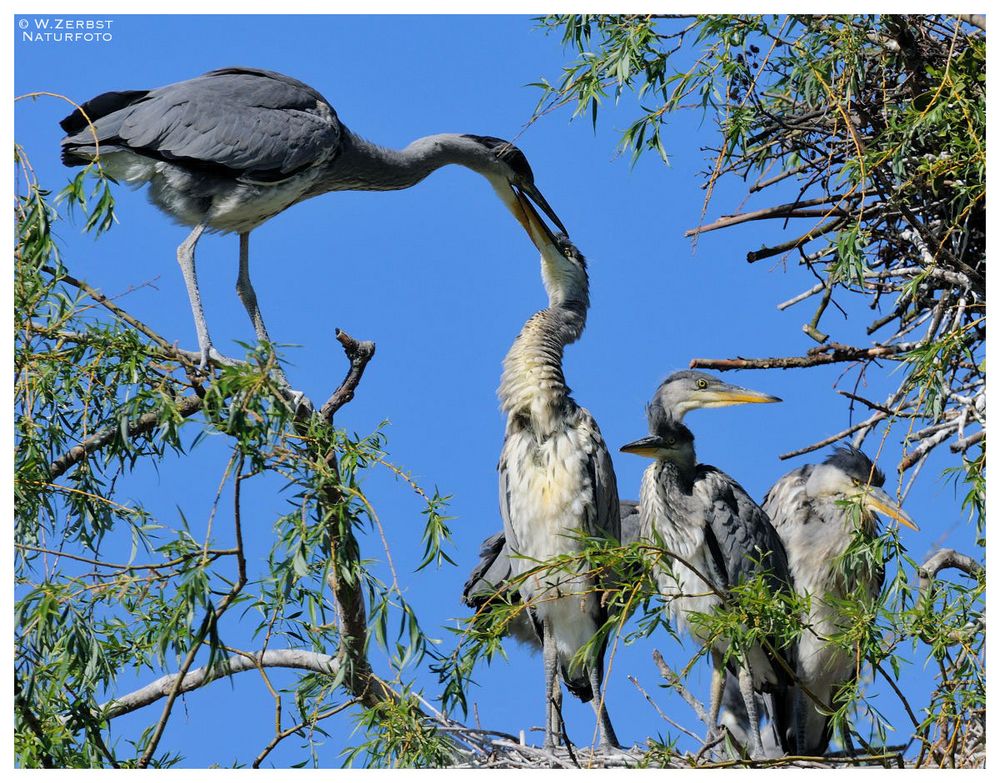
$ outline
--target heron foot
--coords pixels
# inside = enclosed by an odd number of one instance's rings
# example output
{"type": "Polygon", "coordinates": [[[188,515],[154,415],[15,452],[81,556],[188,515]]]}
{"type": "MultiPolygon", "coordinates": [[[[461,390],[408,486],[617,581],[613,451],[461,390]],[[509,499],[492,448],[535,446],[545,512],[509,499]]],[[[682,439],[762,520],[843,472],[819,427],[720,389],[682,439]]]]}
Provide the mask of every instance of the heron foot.
{"type": "Polygon", "coordinates": [[[241,363],[237,360],[226,357],[221,354],[210,343],[201,347],[198,368],[203,371],[207,370],[210,364],[218,367],[225,366],[235,366],[241,363]]]}

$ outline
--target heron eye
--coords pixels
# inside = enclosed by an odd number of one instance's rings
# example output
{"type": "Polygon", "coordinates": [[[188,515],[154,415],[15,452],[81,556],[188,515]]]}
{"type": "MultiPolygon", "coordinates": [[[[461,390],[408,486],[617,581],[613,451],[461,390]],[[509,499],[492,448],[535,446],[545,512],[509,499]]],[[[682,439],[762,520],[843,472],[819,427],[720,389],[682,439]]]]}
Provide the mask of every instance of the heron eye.
{"type": "Polygon", "coordinates": [[[708,384],[707,380],[703,379],[699,379],[697,382],[697,386],[699,389],[703,389],[707,388],[708,384]]]}
{"type": "Polygon", "coordinates": [[[676,444],[676,438],[672,437],[669,437],[667,441],[668,445],[672,446],[676,444]]]}

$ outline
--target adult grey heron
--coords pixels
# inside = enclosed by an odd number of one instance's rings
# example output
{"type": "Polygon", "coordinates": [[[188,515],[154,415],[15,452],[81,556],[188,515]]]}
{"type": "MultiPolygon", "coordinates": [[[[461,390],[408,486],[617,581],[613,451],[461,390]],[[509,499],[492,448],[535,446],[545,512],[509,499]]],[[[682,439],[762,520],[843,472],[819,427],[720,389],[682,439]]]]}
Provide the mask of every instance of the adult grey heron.
{"type": "MultiPolygon", "coordinates": [[[[676,629],[688,631],[698,642],[711,643],[713,673],[708,722],[717,725],[725,674],[726,653],[731,643],[728,638],[708,639],[704,626],[691,615],[709,615],[724,602],[727,590],[761,573],[774,591],[790,589],[789,569],[781,541],[764,512],[735,480],[715,467],[697,464],[693,433],[675,417],[673,412],[743,402],[774,402],[778,398],[725,384],[709,375],[684,373],[669,377],[657,390],[647,409],[650,435],[621,447],[621,451],[649,457],[655,461],[644,472],[639,501],[641,538],[660,544],[673,556],[655,569],[655,576],[676,629]]],[[[794,650],[782,649],[774,639],[769,650],[759,642],[752,645],[742,660],[730,659],[729,665],[734,667],[750,721],[749,752],[755,758],[764,754],[754,692],[772,692],[782,697],[793,682],[794,650]]],[[[794,719],[784,698],[775,698],[778,708],[771,717],[782,737],[794,719]]]]}
{"type": "Polygon", "coordinates": [[[498,395],[506,421],[505,436],[498,466],[500,509],[506,541],[512,555],[509,566],[543,649],[546,696],[545,748],[553,748],[561,734],[561,679],[580,700],[593,702],[602,748],[618,746],[602,690],[605,642],[574,661],[574,656],[596,636],[608,614],[601,601],[602,581],[581,561],[561,568],[544,566],[545,561],[581,552],[580,534],[620,537],[618,494],[611,458],[594,417],[572,399],[563,374],[562,358],[565,347],[578,339],[584,330],[589,303],[589,285],[585,259],[565,237],[553,237],[529,203],[521,197],[535,244],[541,249],[541,272],[550,305],[527,320],[505,358],[498,395]]]}
{"type": "Polygon", "coordinates": [[[884,576],[883,564],[844,556],[858,533],[869,539],[877,535],[878,514],[883,514],[914,530],[918,529],[908,514],[882,489],[886,477],[867,455],[848,446],[838,448],[821,463],[802,466],[781,477],[768,492],[763,505],[785,547],[796,591],[810,598],[808,615],[798,644],[797,675],[804,689],[793,688],[794,709],[801,714],[800,733],[795,740],[799,754],[820,755],[826,751],[831,733],[829,709],[839,689],[857,677],[855,653],[829,640],[849,625],[842,604],[853,596],[873,602],[881,592],[884,576]]]}
{"type": "Polygon", "coordinates": [[[214,349],[207,327],[195,270],[195,247],[202,232],[237,232],[240,240],[237,292],[249,315],[259,342],[270,342],[249,275],[249,234],[254,228],[298,202],[334,190],[395,190],[411,187],[442,166],[458,163],[483,175],[527,231],[528,227],[518,200],[526,195],[535,202],[562,232],[566,230],[533,183],[533,174],[523,153],[508,142],[488,136],[441,134],[419,138],[402,150],[384,149],[352,133],[339,119],[332,105],[317,91],[296,79],[271,71],[242,67],[230,67],[155,89],[103,93],[85,103],[59,123],[67,135],[62,141],[62,161],[69,166],[87,165],[98,158],[108,175],[137,187],[148,182],[151,201],[172,218],[194,228],[177,252],[194,318],[202,364],[228,361],[214,349]]]}

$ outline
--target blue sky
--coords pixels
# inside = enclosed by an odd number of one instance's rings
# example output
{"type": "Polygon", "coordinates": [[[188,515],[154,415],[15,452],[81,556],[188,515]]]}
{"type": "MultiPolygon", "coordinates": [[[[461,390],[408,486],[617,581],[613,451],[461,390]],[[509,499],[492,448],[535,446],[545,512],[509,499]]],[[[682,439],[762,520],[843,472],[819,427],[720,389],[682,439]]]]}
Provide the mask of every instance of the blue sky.
{"type": "MultiPolygon", "coordinates": [[[[707,234],[694,247],[682,234],[701,220],[702,178],[712,127],[694,112],[675,119],[665,139],[671,166],[647,156],[634,166],[613,151],[630,114],[607,105],[594,133],[587,118],[571,122],[569,111],[554,112],[522,132],[539,96],[531,82],[557,79],[568,54],[526,16],[358,16],[342,17],[110,16],[112,41],[94,44],[14,43],[15,95],[44,90],[82,101],[107,90],[150,88],[237,63],[277,70],[307,82],[331,100],[345,126],[382,145],[401,147],[419,135],[457,131],[518,139],[541,188],[590,262],[592,308],[584,338],[565,355],[566,376],[578,401],[593,412],[614,455],[621,495],[635,498],[645,460],[617,453],[618,446],[645,434],[644,404],[659,381],[693,357],[797,355],[815,344],[800,329],[813,313],[808,303],[779,313],[774,305],[813,285],[809,273],[779,258],[747,265],[744,253],[777,236],[779,228],[760,224],[707,234]]],[[[386,420],[390,456],[424,486],[452,496],[455,567],[412,573],[420,558],[421,502],[387,471],[371,471],[365,487],[389,536],[395,563],[426,629],[433,634],[466,613],[457,598],[482,538],[498,529],[495,468],[504,430],[495,395],[502,359],[525,319],[545,304],[536,251],[481,177],[451,166],[412,189],[394,193],[336,193],[302,203],[252,232],[251,273],[269,331],[286,348],[291,383],[323,401],[344,375],[344,358],[332,335],[336,326],[379,346],[355,400],[338,414],[338,425],[365,434],[386,420]]],[[[842,429],[852,421],[845,400],[832,390],[842,366],[810,370],[731,373],[727,379],[779,395],[785,403],[696,413],[690,419],[700,459],[729,471],[759,500],[778,476],[811,458],[780,462],[776,456],[842,429]]],[[[120,299],[122,305],[183,347],[196,348],[194,328],[174,252],[188,230],[173,224],[138,193],[117,189],[119,226],[96,242],[72,219],[56,227],[73,273],[120,299]]],[[[161,745],[182,751],[187,765],[249,763],[272,735],[273,703],[259,678],[249,674],[186,696],[161,745]]],[[[677,722],[702,733],[692,712],[661,688],[650,655],[654,646],[679,666],[694,652],[665,637],[618,650],[611,668],[608,705],[620,738],[629,742],[672,732],[626,678],[632,674],[677,722]]],[[[203,526],[226,461],[225,445],[210,438],[185,459],[168,458],[156,471],[140,471],[121,489],[172,525],[182,511],[196,530],[203,526]]],[[[543,722],[541,659],[509,644],[509,659],[480,670],[475,698],[482,726],[515,733],[543,722]]],[[[236,355],[254,333],[234,291],[238,245],[236,236],[206,236],[198,243],[198,271],[210,329],[219,350],[236,355]]],[[[953,488],[940,475],[947,462],[943,454],[931,458],[905,505],[923,530],[902,538],[917,561],[937,545],[972,551],[972,533],[953,488]]],[[[59,121],[70,109],[60,100],[18,102],[14,130],[44,185],[57,191],[71,173],[58,162],[59,121]]],[[[271,520],[287,507],[275,481],[246,488],[259,553],[266,552],[271,520]]],[[[863,342],[867,310],[844,301],[852,320],[824,322],[835,340],[863,342]]],[[[352,724],[336,718],[318,752],[321,765],[336,766],[352,724]]],[[[739,182],[719,186],[704,221],[745,207],[739,182]]],[[[592,711],[569,697],[566,702],[571,737],[585,745],[593,732],[592,711]]],[[[919,705],[932,681],[919,652],[904,680],[919,705]]],[[[113,735],[124,741],[160,715],[157,706],[115,724],[113,735]]],[[[891,493],[903,429],[889,435],[880,457],[891,493]]],[[[887,717],[905,727],[903,711],[884,683],[874,684],[887,717]]],[[[269,757],[278,767],[304,757],[294,738],[269,757]]],[[[701,662],[688,683],[696,695],[708,694],[708,663],[701,662]]],[[[890,386],[872,376],[864,395],[878,400],[890,386]]],[[[364,556],[384,559],[376,537],[363,540],[364,556]]],[[[123,690],[154,678],[127,674],[123,690]]],[[[430,696],[434,681],[419,672],[430,696]]]]}

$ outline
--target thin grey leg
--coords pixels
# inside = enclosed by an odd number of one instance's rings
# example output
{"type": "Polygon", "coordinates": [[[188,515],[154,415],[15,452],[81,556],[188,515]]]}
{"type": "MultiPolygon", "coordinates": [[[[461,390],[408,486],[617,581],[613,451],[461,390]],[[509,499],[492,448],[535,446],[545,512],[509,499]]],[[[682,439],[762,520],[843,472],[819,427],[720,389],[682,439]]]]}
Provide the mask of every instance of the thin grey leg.
{"type": "Polygon", "coordinates": [[[751,758],[758,759],[764,757],[764,753],[760,730],[758,712],[753,685],[753,679],[750,669],[744,665],[739,669],[739,678],[740,690],[746,707],[749,723],[749,733],[750,747],[748,748],[751,758]]]}
{"type": "Polygon", "coordinates": [[[249,232],[239,234],[240,249],[239,260],[239,271],[236,286],[237,293],[249,316],[259,342],[270,344],[270,339],[260,312],[255,291],[252,285],[249,273],[249,232]]]}
{"type": "Polygon", "coordinates": [[[712,648],[711,655],[713,670],[710,691],[710,703],[708,719],[708,730],[712,731],[717,727],[725,680],[725,671],[722,653],[712,648]]]}
{"type": "Polygon", "coordinates": [[[561,703],[562,692],[558,674],[557,652],[554,638],[550,632],[548,623],[546,620],[543,624],[543,649],[544,669],[546,685],[546,712],[545,735],[543,747],[547,750],[553,750],[558,743],[558,738],[561,734],[561,703]]]}
{"type": "Polygon", "coordinates": [[[813,709],[812,703],[807,703],[805,695],[801,687],[796,684],[794,695],[794,713],[796,737],[796,745],[795,752],[801,755],[813,752],[807,747],[806,734],[806,709],[813,709]]]}
{"type": "Polygon", "coordinates": [[[620,745],[610,719],[601,685],[601,679],[598,675],[598,668],[595,662],[588,666],[588,673],[593,695],[592,703],[598,722],[601,747],[606,750],[617,749],[620,745]]]}
{"type": "Polygon", "coordinates": [[[202,224],[195,227],[191,233],[178,248],[177,257],[185,283],[193,314],[201,357],[200,364],[202,368],[206,367],[210,359],[223,359],[213,347],[203,309],[195,268],[195,247],[206,226],[202,224]]]}
{"type": "MultiPolygon", "coordinates": [[[[258,342],[271,346],[271,340],[265,326],[254,289],[249,274],[249,232],[240,233],[239,270],[236,285],[237,293],[249,316],[255,332],[258,342]]],[[[275,365],[275,373],[278,378],[286,387],[290,386],[280,366],[275,365]]],[[[297,398],[294,403],[297,408],[298,400],[297,398]]],[[[300,399],[302,393],[296,393],[300,399]]]]}

